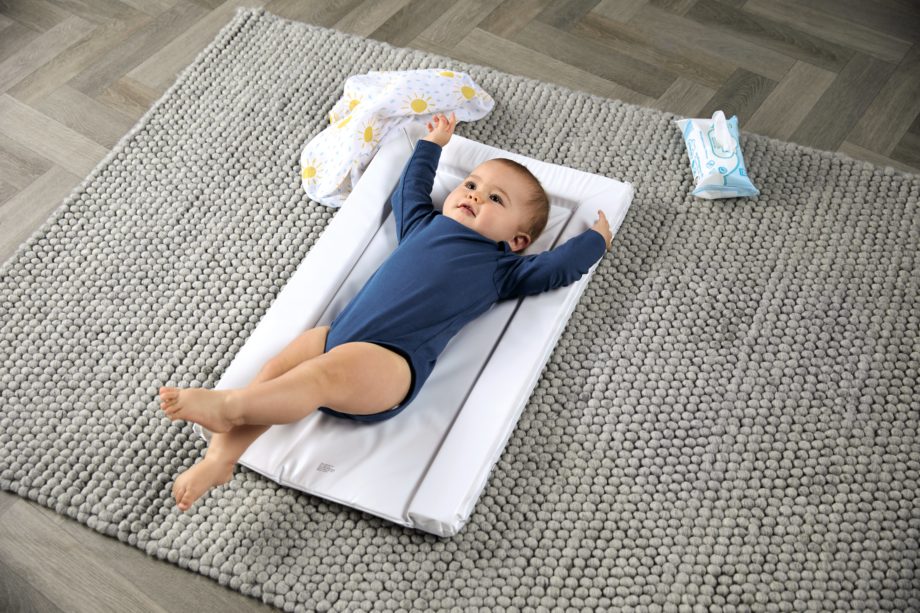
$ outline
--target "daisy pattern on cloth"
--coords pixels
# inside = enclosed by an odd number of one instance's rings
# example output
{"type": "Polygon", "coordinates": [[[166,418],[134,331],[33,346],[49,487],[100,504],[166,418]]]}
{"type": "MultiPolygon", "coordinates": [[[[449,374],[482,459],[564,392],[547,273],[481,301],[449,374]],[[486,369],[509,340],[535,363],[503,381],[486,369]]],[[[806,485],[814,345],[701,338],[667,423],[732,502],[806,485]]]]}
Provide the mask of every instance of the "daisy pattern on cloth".
{"type": "Polygon", "coordinates": [[[330,126],[308,142],[300,157],[302,186],[311,199],[331,207],[340,207],[374,155],[382,138],[390,131],[412,121],[428,122],[436,113],[455,114],[458,122],[478,120],[490,112],[494,106],[494,100],[465,73],[442,69],[423,69],[402,71],[374,72],[349,77],[345,83],[343,96],[329,113],[330,126]]]}

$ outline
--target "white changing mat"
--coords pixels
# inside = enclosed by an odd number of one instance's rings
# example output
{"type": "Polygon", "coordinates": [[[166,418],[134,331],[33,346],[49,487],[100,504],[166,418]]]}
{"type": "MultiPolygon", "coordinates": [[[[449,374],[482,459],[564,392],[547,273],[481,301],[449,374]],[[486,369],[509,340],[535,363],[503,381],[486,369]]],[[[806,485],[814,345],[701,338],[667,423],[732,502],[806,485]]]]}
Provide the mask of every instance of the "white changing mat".
{"type": "MultiPolygon", "coordinates": [[[[418,396],[399,416],[380,423],[361,423],[316,412],[298,422],[271,428],[244,453],[239,462],[279,483],[362,510],[394,522],[442,536],[455,535],[467,521],[555,345],[596,266],[572,285],[534,296],[501,302],[462,329],[448,344],[418,396]]],[[[220,379],[216,389],[244,387],[255,377],[262,365],[305,329],[329,324],[397,245],[396,230],[388,199],[424,127],[413,126],[391,132],[353,190],[220,379]]],[[[539,178],[550,197],[552,212],[543,235],[523,253],[536,253],[550,249],[591,226],[602,208],[615,234],[625,216],[634,192],[629,184],[520,156],[454,135],[442,152],[431,198],[439,211],[447,194],[477,165],[496,156],[521,161],[539,178]]],[[[209,440],[211,434],[197,425],[195,430],[209,440]]]]}

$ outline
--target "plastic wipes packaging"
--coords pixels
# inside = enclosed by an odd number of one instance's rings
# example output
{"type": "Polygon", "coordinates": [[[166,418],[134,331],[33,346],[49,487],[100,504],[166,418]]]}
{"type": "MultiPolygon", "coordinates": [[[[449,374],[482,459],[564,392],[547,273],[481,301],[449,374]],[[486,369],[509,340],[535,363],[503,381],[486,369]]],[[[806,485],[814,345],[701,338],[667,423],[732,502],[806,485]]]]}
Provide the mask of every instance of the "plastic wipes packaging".
{"type": "Polygon", "coordinates": [[[737,117],[733,116],[727,120],[721,110],[715,112],[711,119],[686,119],[674,121],[681,130],[686,146],[696,187],[692,193],[697,198],[712,199],[757,196],[760,192],[749,179],[741,152],[737,117]]]}

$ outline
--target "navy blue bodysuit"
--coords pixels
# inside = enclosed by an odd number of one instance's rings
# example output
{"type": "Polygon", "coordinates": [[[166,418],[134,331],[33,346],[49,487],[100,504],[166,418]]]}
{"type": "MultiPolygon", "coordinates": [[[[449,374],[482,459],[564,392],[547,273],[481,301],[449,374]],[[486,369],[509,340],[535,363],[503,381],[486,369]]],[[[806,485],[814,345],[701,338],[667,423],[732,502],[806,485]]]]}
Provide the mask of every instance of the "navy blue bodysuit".
{"type": "Polygon", "coordinates": [[[580,278],[606,251],[606,242],[599,232],[589,229],[554,249],[539,254],[522,256],[512,251],[505,240],[498,243],[435,210],[430,196],[442,148],[436,144],[420,139],[391,198],[399,244],[330,325],[324,351],[348,342],[372,342],[397,352],[407,360],[413,373],[409,392],[402,402],[392,409],[371,415],[350,415],[325,407],[318,408],[324,413],[366,422],[382,421],[398,414],[413,400],[432,371],[439,355],[450,340],[464,325],[490,309],[495,302],[539,293],[570,284],[580,278]]]}

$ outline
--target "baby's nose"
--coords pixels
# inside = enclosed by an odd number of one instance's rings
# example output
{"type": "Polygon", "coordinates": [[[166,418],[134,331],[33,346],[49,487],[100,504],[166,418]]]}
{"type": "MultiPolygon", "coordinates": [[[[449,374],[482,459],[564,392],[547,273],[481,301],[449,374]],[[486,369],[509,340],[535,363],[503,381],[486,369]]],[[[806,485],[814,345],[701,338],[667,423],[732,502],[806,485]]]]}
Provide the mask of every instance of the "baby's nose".
{"type": "Polygon", "coordinates": [[[473,200],[477,202],[479,201],[479,197],[477,193],[473,192],[470,193],[470,198],[473,200]]]}

